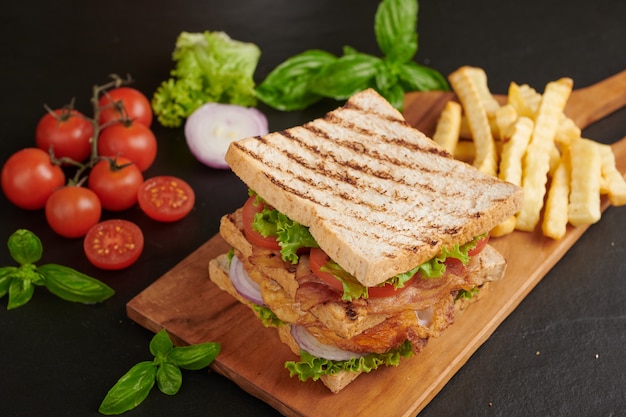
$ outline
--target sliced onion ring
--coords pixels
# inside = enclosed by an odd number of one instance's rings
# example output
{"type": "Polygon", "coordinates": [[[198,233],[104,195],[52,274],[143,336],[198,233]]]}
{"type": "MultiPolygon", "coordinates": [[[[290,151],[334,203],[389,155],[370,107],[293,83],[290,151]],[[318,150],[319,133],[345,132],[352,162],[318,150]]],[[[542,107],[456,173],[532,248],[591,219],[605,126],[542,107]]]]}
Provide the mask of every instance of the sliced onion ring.
{"type": "Polygon", "coordinates": [[[232,104],[212,103],[206,103],[194,111],[186,120],[184,130],[187,144],[192,154],[202,163],[213,168],[227,169],[229,168],[224,158],[227,150],[231,142],[251,136],[264,135],[268,133],[268,124],[266,116],[256,108],[249,108],[232,104]]]}
{"type": "Polygon", "coordinates": [[[241,261],[235,256],[233,256],[230,265],[229,276],[233,285],[239,294],[246,299],[258,305],[263,306],[265,305],[263,301],[259,284],[252,280],[244,269],[241,261]]]}
{"type": "Polygon", "coordinates": [[[340,349],[339,347],[324,344],[319,341],[302,326],[296,325],[291,325],[291,334],[294,339],[301,349],[316,357],[331,360],[348,360],[352,358],[364,356],[364,354],[356,353],[340,349]]]}

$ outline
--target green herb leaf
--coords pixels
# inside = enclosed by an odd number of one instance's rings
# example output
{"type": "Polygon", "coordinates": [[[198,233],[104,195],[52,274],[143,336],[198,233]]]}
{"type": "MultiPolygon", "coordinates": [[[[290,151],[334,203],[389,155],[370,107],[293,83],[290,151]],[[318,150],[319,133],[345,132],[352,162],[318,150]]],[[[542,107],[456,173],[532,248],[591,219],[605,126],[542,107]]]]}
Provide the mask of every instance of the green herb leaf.
{"type": "Polygon", "coordinates": [[[324,66],[310,84],[312,91],[322,96],[333,98],[337,100],[341,100],[346,99],[356,93],[375,86],[374,80],[377,73],[380,71],[383,64],[380,58],[370,55],[362,53],[350,53],[324,66]]]}
{"type": "Polygon", "coordinates": [[[168,395],[175,395],[179,390],[182,385],[182,374],[178,366],[168,362],[163,362],[157,367],[156,377],[157,385],[160,391],[168,395]]]}
{"type": "Polygon", "coordinates": [[[287,111],[300,110],[305,108],[320,100],[323,96],[313,91],[310,87],[310,83],[320,71],[324,67],[337,59],[336,55],[320,50],[309,50],[292,57],[277,66],[256,89],[257,97],[265,103],[279,110],[287,111]]]}
{"type": "Polygon", "coordinates": [[[19,269],[16,267],[9,266],[0,268],[0,298],[4,297],[8,293],[10,284],[19,269]]]}
{"type": "Polygon", "coordinates": [[[40,260],[43,252],[43,248],[40,239],[34,234],[28,230],[24,229],[19,229],[9,237],[8,246],[11,256],[17,263],[21,265],[34,263],[40,260]]]}
{"type": "Polygon", "coordinates": [[[173,344],[166,330],[167,329],[162,329],[153,336],[149,345],[150,352],[155,356],[162,355],[167,355],[173,348],[173,344]]]}
{"type": "Polygon", "coordinates": [[[434,90],[449,91],[450,89],[448,82],[439,72],[429,67],[418,64],[414,62],[408,62],[398,67],[397,71],[401,82],[403,85],[406,91],[432,91],[434,90]]]}
{"type": "Polygon", "coordinates": [[[9,310],[19,307],[27,303],[31,299],[34,292],[35,287],[32,282],[28,279],[12,279],[9,285],[9,292],[8,290],[9,298],[7,308],[9,310]]]}
{"type": "Polygon", "coordinates": [[[157,368],[153,361],[144,361],[135,365],[123,376],[118,381],[109,391],[100,406],[98,411],[103,414],[108,415],[115,415],[123,413],[136,407],[147,397],[155,382],[157,368]]]}
{"type": "Polygon", "coordinates": [[[44,277],[44,284],[50,292],[65,300],[74,302],[91,303],[100,302],[109,298],[114,294],[114,290],[102,282],[96,279],[68,267],[55,264],[46,264],[37,268],[38,272],[44,277]]]}
{"type": "Polygon", "coordinates": [[[217,356],[221,349],[221,345],[216,342],[208,342],[189,346],[176,347],[169,352],[168,359],[173,363],[183,369],[192,370],[198,370],[210,365],[217,356]]]}
{"type": "Polygon", "coordinates": [[[418,4],[417,0],[384,0],[380,3],[375,16],[374,29],[378,45],[383,53],[390,61],[404,63],[410,61],[417,52],[418,48],[417,22],[418,4]]]}

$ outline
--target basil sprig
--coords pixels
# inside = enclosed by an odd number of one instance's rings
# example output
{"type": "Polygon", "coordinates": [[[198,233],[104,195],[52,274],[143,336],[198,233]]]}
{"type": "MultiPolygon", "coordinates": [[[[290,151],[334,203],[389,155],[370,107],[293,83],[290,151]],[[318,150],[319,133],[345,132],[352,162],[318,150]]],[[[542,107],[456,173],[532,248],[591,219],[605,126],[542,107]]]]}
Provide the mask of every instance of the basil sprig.
{"type": "Polygon", "coordinates": [[[373,87],[396,108],[402,110],[405,92],[412,91],[449,90],[449,86],[445,78],[436,70],[412,61],[418,50],[417,18],[418,6],[417,0],[382,0],[378,7],[374,22],[374,30],[377,42],[383,56],[379,57],[360,52],[349,46],[344,46],[342,57],[320,50],[307,50],[288,59],[279,65],[257,86],[256,93],[258,98],[266,104],[276,109],[285,111],[302,110],[326,97],[344,101],[357,92],[373,87]]]}
{"type": "Polygon", "coordinates": [[[105,284],[98,280],[68,267],[56,264],[34,265],[41,259],[43,248],[41,241],[34,233],[25,229],[19,229],[9,237],[8,246],[11,256],[20,266],[8,266],[0,268],[0,299],[8,294],[8,300],[7,309],[13,309],[24,305],[32,298],[36,286],[45,286],[50,292],[67,301],[86,303],[94,303],[103,301],[109,298],[114,294],[114,290],[105,284]]]}
{"type": "Polygon", "coordinates": [[[182,376],[181,369],[192,370],[198,370],[208,366],[220,352],[221,346],[218,342],[210,342],[188,346],[174,347],[172,342],[166,330],[162,329],[152,339],[149,346],[150,352],[155,358],[151,361],[142,361],[133,366],[126,374],[122,376],[108,392],[101,404],[98,411],[102,414],[109,415],[121,414],[136,407],[145,400],[156,382],[160,391],[168,395],[173,395],[177,393],[182,385],[182,376]]]}

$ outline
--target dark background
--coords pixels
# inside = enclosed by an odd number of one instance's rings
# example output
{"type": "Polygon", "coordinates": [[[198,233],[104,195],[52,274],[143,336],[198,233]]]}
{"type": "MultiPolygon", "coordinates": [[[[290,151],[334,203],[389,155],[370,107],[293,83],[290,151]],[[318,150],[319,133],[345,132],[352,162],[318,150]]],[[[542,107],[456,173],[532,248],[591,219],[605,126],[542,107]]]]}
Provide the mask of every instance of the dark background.
{"type": "MultiPolygon", "coordinates": [[[[77,108],[89,114],[92,85],[107,82],[109,73],[132,74],[136,87],[149,96],[169,74],[175,38],[182,31],[223,30],[236,40],[255,42],[263,52],[256,73],[257,82],[286,58],[313,47],[339,54],[344,44],[379,56],[372,27],[377,1],[282,0],[270,1],[248,0],[75,2],[50,0],[7,2],[0,12],[0,159],[3,163],[14,151],[34,145],[34,127],[44,111],[43,103],[57,108],[76,98],[77,108]]],[[[159,224],[148,219],[136,209],[117,215],[136,222],[145,231],[146,249],[138,263],[125,271],[112,273],[95,270],[84,258],[81,241],[58,237],[48,228],[42,211],[29,212],[16,208],[0,195],[0,240],[5,241],[16,228],[28,228],[37,234],[44,244],[44,263],[53,262],[67,265],[103,280],[116,290],[116,296],[101,305],[88,306],[61,301],[40,287],[27,305],[7,312],[5,298],[0,301],[0,416],[94,416],[108,389],[136,362],[152,359],[147,346],[153,334],[126,318],[125,304],[217,232],[219,216],[243,204],[246,188],[228,171],[213,170],[197,162],[187,150],[182,129],[165,129],[156,122],[152,125],[159,142],[159,155],[146,175],[175,174],[190,182],[198,194],[195,209],[187,218],[174,224],[159,224]]],[[[584,235],[419,416],[625,416],[626,358],[625,209],[611,207],[584,235]]],[[[586,86],[626,69],[626,2],[616,0],[574,1],[422,0],[418,11],[419,50],[416,61],[436,68],[445,75],[466,64],[485,68],[492,92],[506,93],[509,82],[528,83],[542,92],[544,84],[562,76],[573,77],[576,87],[586,86]]],[[[127,416],[270,416],[279,414],[220,375],[204,371],[184,371],[182,390],[172,398],[155,389],[145,402],[127,416]]],[[[608,144],[626,136],[626,111],[620,111],[586,130],[584,135],[608,144]]],[[[315,118],[338,103],[325,102],[304,112],[280,113],[261,106],[270,120],[270,130],[282,129],[315,118]]],[[[6,248],[0,248],[0,265],[13,265],[6,248]]]]}

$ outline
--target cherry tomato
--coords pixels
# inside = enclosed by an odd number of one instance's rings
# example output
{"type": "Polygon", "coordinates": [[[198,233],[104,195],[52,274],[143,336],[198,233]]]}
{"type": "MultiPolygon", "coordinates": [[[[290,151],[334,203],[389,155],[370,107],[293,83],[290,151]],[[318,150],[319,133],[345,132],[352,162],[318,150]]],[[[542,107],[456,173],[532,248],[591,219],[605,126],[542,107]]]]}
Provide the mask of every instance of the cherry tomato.
{"type": "Polygon", "coordinates": [[[171,222],[179,220],[186,216],[194,206],[195,200],[195,193],[189,184],[182,179],[171,176],[157,176],[146,180],[139,189],[138,194],[138,203],[141,209],[151,218],[158,221],[167,222],[171,222]]]}
{"type": "Polygon", "coordinates": [[[153,115],[151,105],[147,97],[138,90],[128,87],[119,87],[106,92],[99,100],[98,105],[100,109],[99,120],[100,125],[117,120],[124,119],[129,119],[142,124],[147,127],[151,126],[153,115]]]}
{"type": "Polygon", "coordinates": [[[56,189],[63,186],[65,182],[65,176],[61,168],[51,162],[50,155],[44,150],[37,148],[25,148],[11,155],[2,168],[1,177],[2,188],[5,195],[12,203],[21,208],[31,210],[43,209],[48,198],[56,189]]]}
{"type": "MultiPolygon", "coordinates": [[[[322,249],[316,248],[311,248],[309,258],[309,262],[311,270],[316,276],[325,282],[330,286],[342,292],[343,294],[343,284],[330,273],[321,271],[321,268],[329,261],[329,257],[322,249]]],[[[414,278],[411,278],[411,280],[407,281],[403,287],[396,289],[392,284],[387,284],[380,286],[368,287],[368,296],[374,298],[379,298],[393,296],[399,294],[408,288],[414,278]]]]}
{"type": "Polygon", "coordinates": [[[65,186],[54,191],[47,201],[45,207],[45,213],[47,221],[51,228],[59,235],[69,238],[76,238],[84,236],[90,228],[99,222],[101,214],[101,204],[96,194],[91,190],[87,188],[78,186],[65,186]]]}
{"type": "Polygon", "coordinates": [[[78,162],[82,162],[90,156],[91,150],[91,141],[94,134],[94,128],[92,123],[86,117],[76,110],[64,109],[58,109],[51,113],[49,112],[42,117],[37,125],[35,133],[36,145],[45,151],[49,151],[52,148],[54,156],[58,158],[66,157],[78,162]]]}
{"type": "Polygon", "coordinates": [[[263,203],[257,204],[255,203],[256,197],[252,196],[245,202],[242,210],[244,233],[248,241],[254,245],[271,250],[280,250],[281,248],[275,236],[271,236],[265,237],[254,229],[252,225],[255,214],[263,211],[264,207],[263,203]]]}
{"type": "Polygon", "coordinates": [[[87,258],[95,267],[106,270],[117,270],[125,268],[135,263],[142,253],[144,246],[144,237],[140,228],[135,224],[129,221],[120,219],[102,221],[90,228],[85,237],[83,244],[84,251],[87,258]]]}
{"type": "Polygon", "coordinates": [[[144,125],[139,123],[131,122],[129,123],[117,123],[103,129],[100,134],[98,141],[98,152],[100,156],[107,156],[112,157],[119,156],[123,156],[133,161],[142,172],[147,170],[155,160],[157,151],[157,143],[156,138],[152,131],[144,125]]]}
{"type": "Polygon", "coordinates": [[[88,179],[88,188],[95,192],[101,203],[103,209],[113,211],[120,211],[128,209],[137,203],[137,192],[139,188],[144,182],[143,175],[136,165],[126,158],[122,157],[110,159],[104,159],[95,164],[90,173],[88,179]]]}

